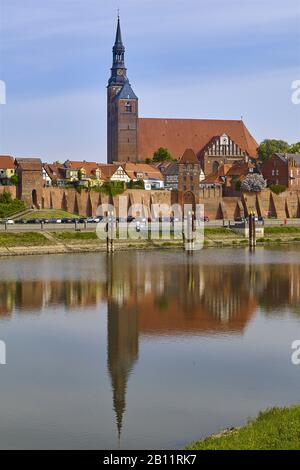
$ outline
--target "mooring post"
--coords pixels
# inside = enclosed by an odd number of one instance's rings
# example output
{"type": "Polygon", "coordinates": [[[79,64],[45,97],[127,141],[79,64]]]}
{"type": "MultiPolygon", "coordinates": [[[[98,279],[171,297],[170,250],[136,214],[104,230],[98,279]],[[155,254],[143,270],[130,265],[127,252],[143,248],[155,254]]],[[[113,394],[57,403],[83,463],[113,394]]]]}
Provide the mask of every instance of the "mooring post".
{"type": "Polygon", "coordinates": [[[193,213],[192,211],[188,211],[187,220],[187,231],[186,238],[184,235],[183,239],[185,248],[186,251],[191,252],[193,251],[193,213]]]}
{"type": "Polygon", "coordinates": [[[253,212],[253,224],[252,222],[253,230],[253,247],[257,246],[256,245],[256,222],[255,218],[256,218],[255,212],[253,212]]]}
{"type": "Polygon", "coordinates": [[[252,248],[256,246],[256,235],[255,216],[255,212],[253,211],[252,210],[249,214],[249,247],[252,248]]]}
{"type": "Polygon", "coordinates": [[[109,210],[107,217],[107,253],[113,253],[114,251],[114,241],[113,237],[114,233],[113,229],[114,227],[113,212],[110,212],[109,210]]]}

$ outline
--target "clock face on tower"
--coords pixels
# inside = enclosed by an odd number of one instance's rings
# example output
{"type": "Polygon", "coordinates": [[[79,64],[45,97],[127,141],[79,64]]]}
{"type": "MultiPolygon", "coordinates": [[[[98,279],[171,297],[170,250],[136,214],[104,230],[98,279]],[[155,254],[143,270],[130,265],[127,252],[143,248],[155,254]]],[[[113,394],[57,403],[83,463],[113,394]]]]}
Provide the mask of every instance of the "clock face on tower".
{"type": "Polygon", "coordinates": [[[117,74],[120,76],[122,76],[124,72],[122,69],[118,69],[117,74]]]}

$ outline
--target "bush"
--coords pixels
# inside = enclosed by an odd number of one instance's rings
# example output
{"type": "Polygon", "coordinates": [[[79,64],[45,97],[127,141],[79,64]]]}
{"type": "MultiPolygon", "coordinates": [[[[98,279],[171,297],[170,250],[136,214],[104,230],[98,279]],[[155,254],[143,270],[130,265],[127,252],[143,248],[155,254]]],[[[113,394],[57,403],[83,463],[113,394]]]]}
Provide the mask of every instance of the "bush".
{"type": "Polygon", "coordinates": [[[271,185],[270,188],[273,193],[278,194],[282,193],[283,192],[287,190],[286,186],[277,184],[278,185],[271,185]]]}
{"type": "Polygon", "coordinates": [[[5,191],[1,194],[0,195],[0,203],[7,204],[11,203],[13,201],[11,193],[7,191],[5,191]]]}
{"type": "Polygon", "coordinates": [[[0,196],[0,218],[3,218],[8,217],[14,214],[23,210],[25,210],[26,207],[24,202],[18,199],[13,199],[11,193],[6,191],[4,191],[0,196]]]}
{"type": "Polygon", "coordinates": [[[259,192],[266,188],[267,185],[265,180],[262,175],[258,174],[249,174],[242,183],[241,188],[242,191],[249,192],[259,192]]]}

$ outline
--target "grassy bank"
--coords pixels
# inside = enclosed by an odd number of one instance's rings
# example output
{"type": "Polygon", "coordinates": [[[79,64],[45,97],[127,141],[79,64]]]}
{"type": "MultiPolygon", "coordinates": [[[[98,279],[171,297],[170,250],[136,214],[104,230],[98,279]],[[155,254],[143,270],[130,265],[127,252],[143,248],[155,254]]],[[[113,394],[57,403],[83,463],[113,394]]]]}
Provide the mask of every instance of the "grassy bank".
{"type": "MultiPolygon", "coordinates": [[[[59,231],[57,230],[52,232],[44,229],[44,231],[32,231],[28,232],[24,230],[23,232],[7,231],[0,232],[0,248],[16,247],[20,248],[29,246],[36,247],[57,246],[69,248],[76,247],[90,251],[93,249],[96,251],[105,245],[105,240],[99,240],[95,231],[76,231],[70,228],[70,230],[59,231]]],[[[226,228],[210,228],[205,230],[205,234],[204,247],[245,247],[249,244],[247,239],[226,228]]],[[[257,246],[266,246],[284,244],[296,244],[300,242],[300,227],[272,227],[266,229],[266,236],[257,240],[257,246]],[[292,229],[294,230],[281,232],[277,229],[292,229]],[[296,228],[299,232],[297,237],[296,228]],[[270,229],[276,229],[274,232],[270,229]]],[[[179,248],[183,246],[183,241],[176,239],[165,240],[147,239],[142,238],[139,240],[132,239],[124,240],[116,240],[115,245],[116,249],[161,248],[179,248]]]]}
{"type": "Polygon", "coordinates": [[[255,420],[251,421],[244,427],[230,431],[226,431],[219,435],[213,436],[198,442],[193,443],[186,448],[189,450],[300,450],[300,406],[288,408],[274,408],[261,413],[255,420]]]}
{"type": "Polygon", "coordinates": [[[79,218],[79,216],[75,214],[61,210],[50,209],[48,210],[34,210],[28,213],[21,218],[25,220],[34,219],[51,219],[58,218],[56,219],[71,218],[79,218]]]}
{"type": "Polygon", "coordinates": [[[19,247],[34,246],[41,246],[52,245],[53,243],[52,241],[46,238],[43,234],[36,232],[28,232],[26,233],[0,233],[0,246],[7,247],[16,247],[21,246],[19,247]]]}

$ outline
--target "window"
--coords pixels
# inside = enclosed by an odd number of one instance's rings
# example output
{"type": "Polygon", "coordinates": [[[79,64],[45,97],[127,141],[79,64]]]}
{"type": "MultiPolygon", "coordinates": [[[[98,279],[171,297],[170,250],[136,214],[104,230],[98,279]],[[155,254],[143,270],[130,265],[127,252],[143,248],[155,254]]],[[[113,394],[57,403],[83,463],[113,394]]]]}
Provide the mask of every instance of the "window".
{"type": "Polygon", "coordinates": [[[125,107],[125,112],[131,113],[132,111],[132,106],[130,102],[126,102],[125,107]]]}

